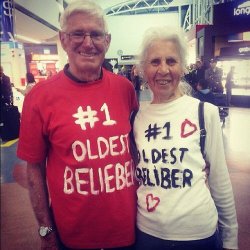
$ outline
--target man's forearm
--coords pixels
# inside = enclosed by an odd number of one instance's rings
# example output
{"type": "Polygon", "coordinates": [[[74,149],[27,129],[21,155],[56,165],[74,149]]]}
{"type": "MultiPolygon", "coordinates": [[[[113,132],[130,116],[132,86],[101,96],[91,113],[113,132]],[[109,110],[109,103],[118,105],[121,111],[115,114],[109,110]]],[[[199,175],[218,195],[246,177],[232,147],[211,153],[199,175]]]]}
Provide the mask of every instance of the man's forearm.
{"type": "Polygon", "coordinates": [[[40,226],[52,226],[53,223],[49,206],[49,201],[47,188],[46,181],[45,167],[45,163],[32,164],[28,163],[27,166],[27,170],[28,184],[31,203],[36,217],[40,226]]]}

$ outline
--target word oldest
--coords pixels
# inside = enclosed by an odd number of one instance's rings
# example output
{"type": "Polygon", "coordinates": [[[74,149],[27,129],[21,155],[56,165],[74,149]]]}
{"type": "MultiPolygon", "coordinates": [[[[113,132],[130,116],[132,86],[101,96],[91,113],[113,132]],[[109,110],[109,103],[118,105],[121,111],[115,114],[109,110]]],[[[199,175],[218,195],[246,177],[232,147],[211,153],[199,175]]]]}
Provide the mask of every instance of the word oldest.
{"type": "Polygon", "coordinates": [[[90,140],[86,140],[86,142],[84,143],[80,141],[75,141],[72,145],[73,154],[75,159],[79,162],[85,161],[86,157],[91,160],[96,159],[104,159],[107,155],[115,156],[124,154],[125,152],[129,152],[129,147],[128,134],[123,135],[119,136],[114,136],[107,139],[103,137],[99,137],[95,143],[91,145],[91,144],[90,140]]]}
{"type": "Polygon", "coordinates": [[[166,149],[166,148],[160,150],[156,149],[152,149],[151,152],[146,153],[144,149],[140,152],[138,152],[139,160],[143,159],[142,160],[147,163],[150,162],[151,162],[154,164],[159,162],[166,163],[175,164],[176,162],[177,161],[182,162],[184,158],[185,154],[185,153],[189,151],[187,148],[178,148],[174,147],[170,149],[166,149]]]}

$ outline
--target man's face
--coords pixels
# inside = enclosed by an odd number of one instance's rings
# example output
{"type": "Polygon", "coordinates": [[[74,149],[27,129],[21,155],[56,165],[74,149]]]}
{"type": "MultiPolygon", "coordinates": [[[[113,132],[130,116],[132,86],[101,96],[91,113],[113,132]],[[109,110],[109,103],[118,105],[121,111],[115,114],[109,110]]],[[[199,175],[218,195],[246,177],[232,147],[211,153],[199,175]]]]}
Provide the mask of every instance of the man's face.
{"type": "Polygon", "coordinates": [[[216,66],[218,64],[214,61],[211,61],[213,62],[210,62],[211,67],[213,70],[216,66]]]}
{"type": "Polygon", "coordinates": [[[196,64],[196,66],[198,69],[202,67],[202,62],[201,61],[197,61],[196,64]]]}
{"type": "Polygon", "coordinates": [[[106,53],[109,47],[110,41],[110,35],[106,34],[105,33],[103,20],[95,17],[91,15],[82,13],[76,13],[71,15],[68,19],[66,30],[60,33],[60,38],[62,46],[68,55],[68,59],[71,73],[77,77],[81,78],[80,76],[85,72],[91,75],[100,74],[102,64],[106,53]],[[99,39],[91,38],[89,34],[99,35],[99,39]],[[84,33],[88,34],[85,36],[81,35],[84,33]]]}

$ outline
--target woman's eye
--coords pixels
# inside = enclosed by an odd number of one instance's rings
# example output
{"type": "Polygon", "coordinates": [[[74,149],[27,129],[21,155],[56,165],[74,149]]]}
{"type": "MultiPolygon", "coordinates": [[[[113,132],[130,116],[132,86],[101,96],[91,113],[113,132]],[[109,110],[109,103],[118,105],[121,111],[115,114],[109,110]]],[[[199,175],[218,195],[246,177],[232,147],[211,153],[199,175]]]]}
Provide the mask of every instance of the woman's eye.
{"type": "Polygon", "coordinates": [[[178,62],[173,58],[169,58],[167,59],[166,60],[166,64],[172,66],[176,64],[178,62]]]}

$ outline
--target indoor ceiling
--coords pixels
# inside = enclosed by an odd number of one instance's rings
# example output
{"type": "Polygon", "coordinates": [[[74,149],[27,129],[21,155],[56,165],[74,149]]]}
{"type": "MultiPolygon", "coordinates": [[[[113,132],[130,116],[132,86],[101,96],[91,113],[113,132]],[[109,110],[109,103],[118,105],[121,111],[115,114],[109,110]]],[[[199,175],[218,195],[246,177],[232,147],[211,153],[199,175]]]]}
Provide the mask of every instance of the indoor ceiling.
{"type": "MultiPolygon", "coordinates": [[[[25,6],[19,6],[16,4],[15,12],[14,17],[15,15],[15,27],[14,27],[17,40],[23,42],[29,42],[36,43],[35,40],[41,43],[56,43],[58,35],[58,24],[49,24],[45,22],[41,17],[36,18],[36,16],[32,17],[32,13],[27,15],[26,11],[25,6]],[[34,41],[27,41],[27,37],[34,40],[34,41]],[[26,37],[25,39],[20,37],[20,35],[26,37]]],[[[110,7],[125,3],[135,3],[140,1],[138,0],[92,0],[99,4],[104,10],[109,11],[110,7]]],[[[160,0],[163,1],[175,3],[181,2],[183,1],[177,0],[160,0]]],[[[64,0],[65,3],[68,3],[73,0],[64,0]]],[[[152,2],[152,0],[145,0],[142,2],[146,3],[147,1],[152,2]]],[[[58,10],[55,10],[55,13],[58,13],[58,10]]],[[[50,9],[49,11],[54,11],[50,9]]],[[[43,14],[46,15],[46,13],[43,14]]]]}
{"type": "MultiPolygon", "coordinates": [[[[14,16],[15,20],[15,26],[14,28],[16,36],[16,39],[21,42],[44,43],[52,43],[52,44],[57,42],[58,33],[56,29],[52,29],[52,28],[45,25],[33,18],[25,14],[20,10],[16,7],[14,16]],[[24,36],[24,39],[23,37],[19,36],[24,36]]],[[[93,0],[95,1],[104,9],[108,8],[110,7],[127,1],[128,0],[93,0]]],[[[66,3],[68,3],[72,0],[65,0],[66,3]]],[[[53,10],[48,10],[51,11],[53,10]]]]}
{"type": "Polygon", "coordinates": [[[15,25],[14,30],[17,35],[16,39],[21,42],[28,42],[37,43],[41,42],[46,43],[56,43],[57,37],[57,31],[56,31],[36,20],[28,16],[17,10],[15,10],[15,25]],[[19,37],[19,36],[23,36],[24,37],[19,37]]]}

